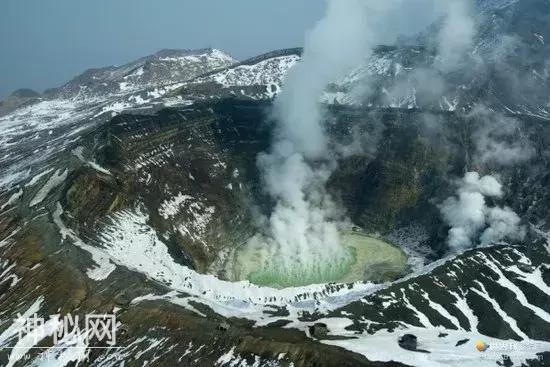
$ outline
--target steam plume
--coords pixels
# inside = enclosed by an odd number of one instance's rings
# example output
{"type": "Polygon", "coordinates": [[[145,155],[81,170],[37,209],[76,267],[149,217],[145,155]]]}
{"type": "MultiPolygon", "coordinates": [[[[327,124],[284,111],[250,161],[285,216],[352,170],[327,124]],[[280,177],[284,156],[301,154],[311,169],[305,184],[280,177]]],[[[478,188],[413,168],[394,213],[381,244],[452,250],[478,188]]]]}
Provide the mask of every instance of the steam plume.
{"type": "Polygon", "coordinates": [[[464,0],[448,0],[443,2],[444,9],[446,15],[443,21],[443,26],[439,33],[438,42],[438,56],[437,65],[440,70],[444,72],[452,72],[461,65],[465,55],[472,47],[474,38],[476,31],[475,22],[471,14],[472,10],[473,2],[464,0]]]}
{"type": "Polygon", "coordinates": [[[515,118],[503,116],[502,114],[491,111],[486,107],[478,105],[470,112],[468,117],[473,118],[478,126],[473,136],[476,147],[476,162],[481,164],[494,163],[505,166],[524,162],[532,158],[535,154],[535,150],[530,141],[526,136],[522,136],[520,122],[515,118]]]}
{"type": "Polygon", "coordinates": [[[345,220],[343,214],[325,188],[325,184],[336,166],[336,162],[322,125],[322,113],[319,99],[329,83],[342,77],[352,68],[363,61],[372,47],[364,2],[357,0],[330,0],[325,18],[321,20],[307,36],[302,61],[290,71],[285,82],[285,88],[276,100],[274,108],[275,119],[279,123],[271,151],[258,157],[258,162],[267,191],[277,203],[269,219],[269,227],[264,236],[253,240],[263,253],[263,268],[274,277],[285,274],[292,278],[302,278],[303,282],[324,281],[324,276],[337,276],[340,266],[351,261],[350,255],[341,247],[339,229],[345,220]],[[262,242],[266,248],[261,250],[262,242]]]}
{"type": "MultiPolygon", "coordinates": [[[[393,42],[399,33],[399,29],[389,30],[387,25],[399,23],[398,19],[407,17],[402,11],[403,4],[411,2],[402,0],[376,1],[346,0],[329,0],[326,14],[306,37],[304,52],[301,62],[288,73],[283,90],[274,103],[274,117],[278,124],[270,152],[258,156],[258,165],[261,171],[266,190],[275,202],[275,206],[267,222],[267,228],[264,233],[251,240],[248,246],[254,248],[261,263],[262,276],[276,278],[284,274],[288,278],[300,278],[300,284],[335,280],[353,260],[341,243],[340,228],[348,223],[344,212],[326,190],[326,183],[337,166],[336,150],[327,139],[322,124],[323,111],[319,101],[328,84],[342,78],[367,59],[374,47],[385,41],[393,42]]],[[[431,5],[431,1],[415,0],[422,4],[431,5]]]]}
{"type": "Polygon", "coordinates": [[[487,244],[505,239],[523,239],[526,230],[520,226],[520,218],[508,207],[488,207],[485,198],[501,198],[503,194],[501,185],[495,177],[491,176],[482,177],[476,172],[468,172],[460,182],[456,196],[446,200],[441,207],[441,211],[445,220],[451,227],[448,236],[448,243],[450,248],[455,251],[471,247],[476,243],[487,244]]]}
{"type": "MultiPolygon", "coordinates": [[[[344,212],[326,190],[326,183],[337,166],[337,154],[346,151],[332,145],[325,134],[322,121],[324,113],[319,101],[328,84],[341,79],[357,66],[363,64],[377,45],[394,41],[403,29],[391,25],[408,23],[408,12],[403,10],[415,5],[433,13],[437,2],[433,0],[328,0],[326,16],[318,22],[306,38],[302,61],[289,72],[282,92],[274,103],[274,119],[278,122],[271,150],[258,156],[258,166],[261,171],[265,189],[275,203],[272,213],[266,220],[266,229],[247,243],[247,253],[253,253],[261,271],[251,276],[258,282],[279,282],[281,286],[336,280],[353,260],[350,253],[341,244],[340,229],[348,223],[344,212]]],[[[470,44],[471,32],[465,31],[457,35],[443,33],[442,40],[452,42],[441,47],[443,63],[448,64],[459,62],[455,52],[462,52],[470,44]]],[[[449,14],[450,26],[464,26],[464,8],[457,5],[442,8],[447,12],[457,12],[457,16],[449,14]]],[[[432,21],[432,17],[426,17],[425,25],[432,21]]],[[[451,0],[461,4],[467,0],[451,0]]]]}

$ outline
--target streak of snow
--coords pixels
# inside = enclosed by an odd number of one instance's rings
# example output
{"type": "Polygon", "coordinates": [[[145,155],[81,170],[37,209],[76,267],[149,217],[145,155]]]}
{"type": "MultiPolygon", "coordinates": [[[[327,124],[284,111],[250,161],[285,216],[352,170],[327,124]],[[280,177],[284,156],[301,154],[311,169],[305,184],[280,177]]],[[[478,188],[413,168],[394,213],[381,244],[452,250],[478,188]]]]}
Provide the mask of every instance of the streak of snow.
{"type": "Polygon", "coordinates": [[[49,168],[34,176],[29,182],[25,184],[25,187],[30,187],[35,185],[39,180],[50,172],[53,171],[53,168],[49,168]]]}
{"type": "Polygon", "coordinates": [[[9,201],[5,202],[1,207],[0,205],[0,211],[4,210],[4,208],[5,208],[12,205],[22,196],[24,190],[20,189],[19,190],[12,194],[8,200],[9,201]]]}
{"type": "Polygon", "coordinates": [[[66,179],[68,175],[68,171],[66,168],[62,173],[60,169],[54,173],[30,202],[29,207],[35,206],[41,203],[48,195],[51,191],[62,184],[66,179]]]}
{"type": "Polygon", "coordinates": [[[521,330],[517,324],[517,321],[506,313],[501,307],[496,300],[491,297],[487,291],[482,283],[476,280],[475,283],[482,289],[480,290],[471,287],[471,291],[477,294],[490,303],[493,308],[498,314],[510,327],[518,336],[524,340],[529,340],[528,336],[521,330]]]}
{"type": "Polygon", "coordinates": [[[106,279],[116,267],[110,260],[109,256],[104,253],[101,249],[94,247],[83,242],[73,231],[66,227],[61,218],[63,211],[61,206],[58,202],[56,210],[53,214],[53,219],[58,228],[63,240],[67,238],[71,239],[76,246],[90,253],[94,262],[95,262],[96,266],[88,270],[87,274],[90,278],[98,281],[106,279]]]}

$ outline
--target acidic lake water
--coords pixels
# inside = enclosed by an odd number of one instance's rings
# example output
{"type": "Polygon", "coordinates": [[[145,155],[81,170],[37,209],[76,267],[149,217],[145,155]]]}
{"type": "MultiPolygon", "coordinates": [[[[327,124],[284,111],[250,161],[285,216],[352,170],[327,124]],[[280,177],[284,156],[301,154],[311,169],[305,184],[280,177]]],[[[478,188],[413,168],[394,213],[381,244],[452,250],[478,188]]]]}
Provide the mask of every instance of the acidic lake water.
{"type": "Polygon", "coordinates": [[[308,262],[301,262],[299,258],[292,262],[292,267],[286,266],[287,262],[273,258],[273,254],[266,252],[266,245],[250,243],[236,250],[232,255],[226,265],[225,273],[227,278],[232,281],[248,280],[252,283],[263,286],[278,288],[295,287],[313,284],[334,283],[349,283],[357,281],[372,281],[381,282],[395,279],[404,274],[407,268],[407,258],[404,252],[400,249],[379,239],[351,231],[342,233],[342,244],[348,256],[341,256],[339,260],[314,263],[308,262]]]}

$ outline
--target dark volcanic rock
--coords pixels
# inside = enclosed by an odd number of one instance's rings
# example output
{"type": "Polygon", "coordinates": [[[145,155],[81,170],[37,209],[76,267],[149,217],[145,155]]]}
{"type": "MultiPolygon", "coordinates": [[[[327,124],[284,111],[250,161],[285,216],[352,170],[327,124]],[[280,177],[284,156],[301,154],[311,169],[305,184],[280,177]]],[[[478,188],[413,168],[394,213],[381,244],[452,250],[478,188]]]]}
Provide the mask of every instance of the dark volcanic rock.
{"type": "Polygon", "coordinates": [[[405,334],[399,338],[398,343],[400,347],[407,350],[416,351],[418,346],[417,336],[410,334],[405,334]]]}
{"type": "Polygon", "coordinates": [[[317,339],[322,339],[326,337],[327,336],[329,331],[327,325],[323,323],[317,323],[315,324],[309,328],[310,335],[311,335],[317,339]]]}

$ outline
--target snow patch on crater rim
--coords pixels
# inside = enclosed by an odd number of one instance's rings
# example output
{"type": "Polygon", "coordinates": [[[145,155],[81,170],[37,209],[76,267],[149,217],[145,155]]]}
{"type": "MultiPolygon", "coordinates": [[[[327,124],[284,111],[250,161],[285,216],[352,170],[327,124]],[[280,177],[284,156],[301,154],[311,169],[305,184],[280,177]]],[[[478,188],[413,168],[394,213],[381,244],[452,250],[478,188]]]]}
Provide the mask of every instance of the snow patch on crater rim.
{"type": "Polygon", "coordinates": [[[185,195],[181,193],[177,193],[179,194],[170,199],[163,202],[158,210],[159,215],[161,215],[164,219],[168,219],[178,214],[181,209],[181,205],[189,201],[195,199],[189,195],[185,195]]]}
{"type": "Polygon", "coordinates": [[[170,199],[163,202],[158,210],[159,215],[168,220],[177,217],[185,216],[185,219],[177,221],[176,229],[183,235],[187,236],[206,245],[204,238],[207,228],[216,210],[215,206],[208,206],[194,197],[189,195],[185,195],[180,192],[175,196],[170,199]]]}
{"type": "Polygon", "coordinates": [[[250,86],[253,85],[269,85],[274,84],[280,87],[285,76],[290,68],[294,66],[300,59],[298,55],[285,56],[277,57],[261,61],[255,64],[249,65],[240,65],[220,72],[211,76],[197,80],[199,82],[214,81],[225,87],[250,86]]]}
{"type": "MultiPolygon", "coordinates": [[[[135,271],[142,273],[176,291],[184,292],[198,297],[201,301],[208,299],[232,303],[253,304],[263,305],[268,304],[286,305],[296,301],[296,297],[301,295],[326,292],[328,286],[322,285],[282,289],[277,289],[256,286],[247,281],[233,282],[223,281],[212,275],[199,274],[192,270],[175,262],[168,252],[167,247],[147,223],[149,217],[140,210],[124,211],[114,214],[99,236],[99,240],[105,251],[114,262],[135,271]]],[[[353,291],[380,289],[380,286],[368,283],[357,283],[353,291]]]]}
{"type": "Polygon", "coordinates": [[[63,172],[59,169],[52,175],[40,190],[30,202],[29,207],[35,206],[41,203],[48,195],[51,191],[62,184],[66,179],[68,175],[68,171],[66,168],[63,172]]]}
{"type": "MultiPolygon", "coordinates": [[[[149,217],[138,209],[122,211],[112,215],[99,237],[101,247],[81,246],[85,251],[98,251],[103,258],[134,271],[141,273],[167,287],[169,293],[144,295],[133,300],[134,304],[143,301],[163,300],[186,308],[202,316],[190,302],[206,304],[215,312],[225,317],[242,317],[254,321],[257,326],[267,325],[275,319],[268,312],[275,306],[285,306],[289,313],[285,318],[292,322],[285,327],[295,327],[306,332],[313,322],[299,322],[299,315],[304,311],[325,313],[362,298],[377,291],[427,273],[448,261],[454,261],[454,256],[439,260],[425,267],[420,271],[395,282],[379,285],[368,283],[358,283],[340,288],[336,285],[315,285],[295,288],[277,289],[255,286],[246,281],[233,283],[220,280],[212,275],[199,274],[192,270],[175,262],[168,252],[167,247],[147,223],[149,217]]],[[[465,347],[456,349],[455,341],[470,338],[468,346],[473,348],[472,342],[480,338],[495,346],[508,342],[484,336],[477,331],[451,330],[439,328],[420,328],[403,324],[393,334],[383,330],[375,333],[354,335],[355,340],[323,341],[323,343],[334,344],[364,355],[371,360],[385,361],[393,358],[399,333],[413,333],[419,336],[422,347],[431,351],[433,356],[428,365],[419,353],[408,352],[401,354],[402,362],[417,366],[443,366],[468,365],[458,364],[457,352],[462,353],[465,347]],[[365,347],[365,343],[374,346],[386,340],[393,349],[384,349],[384,353],[378,348],[365,347]],[[436,337],[442,330],[449,335],[448,339],[436,337]]],[[[549,350],[550,343],[529,340],[518,342],[511,340],[510,345],[515,348],[510,355],[515,362],[531,358],[539,351],[549,350]]],[[[354,321],[346,317],[317,320],[329,323],[331,335],[350,335],[344,327],[354,321]]],[[[506,268],[521,277],[530,276],[519,269],[506,268]]],[[[465,363],[480,355],[476,353],[468,354],[465,363]]],[[[494,358],[501,358],[500,354],[487,359],[494,365],[494,358]]],[[[463,302],[464,297],[453,294],[458,301],[463,302]]],[[[535,285],[539,279],[528,279],[535,285]]],[[[423,316],[425,310],[415,310],[423,316]]],[[[97,258],[97,253],[92,253],[93,258],[97,258]]],[[[471,364],[478,367],[484,364],[471,364]]],[[[67,230],[61,225],[60,230],[67,230]]]]}

